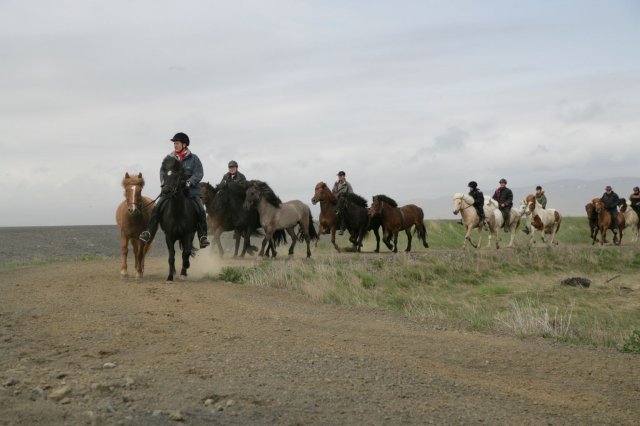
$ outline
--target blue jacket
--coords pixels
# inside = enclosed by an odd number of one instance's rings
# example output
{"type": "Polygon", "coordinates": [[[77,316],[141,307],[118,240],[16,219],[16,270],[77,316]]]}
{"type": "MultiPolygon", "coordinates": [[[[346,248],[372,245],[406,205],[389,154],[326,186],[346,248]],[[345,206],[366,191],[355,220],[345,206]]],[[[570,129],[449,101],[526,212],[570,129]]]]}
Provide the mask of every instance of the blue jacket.
{"type": "MultiPolygon", "coordinates": [[[[189,152],[182,161],[182,164],[186,181],[188,181],[190,186],[189,191],[189,196],[192,198],[201,198],[202,194],[200,190],[199,184],[203,177],[204,176],[202,163],[196,155],[190,152],[189,152]]],[[[160,180],[161,186],[164,186],[164,176],[161,168],[160,173],[160,180]]],[[[178,158],[175,154],[175,152],[171,152],[166,157],[171,157],[178,158]]]]}

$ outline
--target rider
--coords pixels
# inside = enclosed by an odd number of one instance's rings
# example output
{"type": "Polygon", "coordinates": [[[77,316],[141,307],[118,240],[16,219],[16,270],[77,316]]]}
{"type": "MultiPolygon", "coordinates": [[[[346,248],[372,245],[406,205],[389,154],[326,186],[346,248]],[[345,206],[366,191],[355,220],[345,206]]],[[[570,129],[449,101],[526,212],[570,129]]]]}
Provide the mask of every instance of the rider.
{"type": "Polygon", "coordinates": [[[618,220],[617,215],[618,211],[617,209],[619,201],[618,195],[613,191],[611,186],[607,185],[605,189],[605,193],[602,195],[601,199],[606,209],[610,211],[611,217],[611,225],[614,229],[618,227],[618,220]]]}
{"type": "Polygon", "coordinates": [[[633,188],[633,192],[629,197],[631,208],[635,211],[639,218],[640,216],[640,188],[637,186],[633,188]]]}
{"type": "Polygon", "coordinates": [[[511,190],[506,187],[507,181],[505,178],[501,178],[499,182],[499,186],[494,193],[492,198],[498,202],[500,212],[501,212],[504,219],[504,223],[503,227],[505,232],[509,232],[509,227],[510,211],[512,207],[513,203],[513,194],[511,190]]]}
{"type": "MultiPolygon", "coordinates": [[[[174,151],[167,155],[167,157],[174,157],[182,162],[183,169],[189,196],[193,200],[198,216],[198,221],[197,230],[200,248],[205,248],[210,244],[207,238],[207,232],[206,213],[201,200],[201,193],[198,185],[203,177],[203,168],[200,159],[188,149],[190,142],[189,138],[185,133],[179,132],[171,140],[174,144],[174,151]]],[[[165,206],[167,198],[161,194],[153,210],[147,229],[140,234],[139,239],[146,243],[150,242],[157,232],[158,224],[165,206]]],[[[164,177],[161,170],[160,178],[161,186],[164,186],[164,177]]]]}
{"type": "Polygon", "coordinates": [[[543,209],[546,209],[547,201],[547,199],[545,195],[545,191],[543,189],[539,184],[536,188],[536,190],[535,197],[537,202],[541,205],[543,209]]]}
{"type": "MultiPolygon", "coordinates": [[[[346,181],[346,175],[344,171],[339,171],[337,175],[338,179],[334,184],[332,189],[332,193],[337,197],[342,194],[353,193],[352,187],[350,183],[346,181]]],[[[343,235],[346,227],[346,223],[344,219],[340,221],[340,229],[338,233],[339,235],[343,235]]]]}
{"type": "Polygon", "coordinates": [[[480,227],[484,225],[485,221],[485,216],[483,206],[484,202],[484,198],[483,194],[477,187],[477,182],[472,181],[467,184],[470,189],[469,196],[473,197],[474,201],[473,205],[475,208],[479,217],[479,221],[478,226],[480,227]]]}
{"type": "Polygon", "coordinates": [[[225,185],[231,182],[242,184],[246,184],[246,178],[243,174],[238,171],[238,163],[232,159],[228,164],[228,171],[223,177],[219,185],[225,185]]]}

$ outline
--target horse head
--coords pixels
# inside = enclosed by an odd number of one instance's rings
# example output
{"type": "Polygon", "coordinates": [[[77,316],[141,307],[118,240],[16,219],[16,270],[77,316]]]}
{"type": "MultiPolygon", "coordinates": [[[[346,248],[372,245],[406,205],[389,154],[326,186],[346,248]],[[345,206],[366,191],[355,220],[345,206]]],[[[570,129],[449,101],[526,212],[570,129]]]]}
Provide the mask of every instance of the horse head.
{"type": "Polygon", "coordinates": [[[124,189],[124,194],[129,215],[138,215],[142,214],[142,189],[146,183],[141,172],[136,176],[130,176],[127,171],[122,181],[122,185],[124,189]]]}
{"type": "Polygon", "coordinates": [[[247,183],[247,188],[243,207],[248,210],[262,198],[264,198],[267,202],[275,207],[281,207],[282,202],[269,186],[268,183],[257,180],[252,180],[247,183]]]}
{"type": "Polygon", "coordinates": [[[620,198],[618,203],[619,209],[620,207],[620,212],[625,213],[627,209],[628,203],[627,205],[627,200],[624,198],[620,198]]]}
{"type": "Polygon", "coordinates": [[[161,168],[162,193],[171,197],[177,194],[184,187],[183,172],[183,167],[181,162],[176,157],[168,156],[163,160],[161,168]]]}
{"type": "Polygon", "coordinates": [[[203,201],[205,205],[209,205],[212,202],[216,195],[218,191],[218,189],[214,187],[208,182],[200,182],[199,186],[203,195],[203,201]]]}
{"type": "Polygon", "coordinates": [[[453,197],[454,203],[454,207],[453,214],[456,215],[459,213],[462,208],[462,203],[464,195],[465,194],[459,193],[455,193],[453,197]]]}
{"type": "Polygon", "coordinates": [[[600,198],[594,198],[592,201],[592,203],[594,207],[595,212],[599,214],[604,208],[604,204],[600,198]]]}
{"type": "Polygon", "coordinates": [[[499,206],[498,202],[494,199],[488,196],[485,196],[485,201],[484,205],[489,206],[495,209],[498,209],[499,207],[499,206]]]}
{"type": "Polygon", "coordinates": [[[525,210],[524,209],[522,213],[526,213],[528,215],[532,214],[536,207],[537,200],[534,194],[529,194],[527,196],[523,202],[526,203],[525,210]]]}
{"type": "Polygon", "coordinates": [[[325,182],[322,181],[317,183],[314,190],[314,195],[311,200],[312,204],[316,204],[322,201],[327,201],[335,204],[337,201],[335,196],[332,192],[328,187],[325,182]]]}
{"type": "Polygon", "coordinates": [[[385,195],[377,195],[372,197],[372,204],[368,211],[369,216],[372,217],[378,215],[382,215],[385,205],[390,206],[396,208],[398,207],[396,201],[385,195]]]}

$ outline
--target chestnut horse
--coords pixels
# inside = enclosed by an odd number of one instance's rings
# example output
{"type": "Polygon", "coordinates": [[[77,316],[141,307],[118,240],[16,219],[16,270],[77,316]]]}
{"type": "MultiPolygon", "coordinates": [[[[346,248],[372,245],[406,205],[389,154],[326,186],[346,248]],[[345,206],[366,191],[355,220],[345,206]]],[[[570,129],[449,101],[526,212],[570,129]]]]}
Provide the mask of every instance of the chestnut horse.
{"type": "MultiPolygon", "coordinates": [[[[324,182],[321,181],[316,184],[313,197],[312,197],[311,201],[314,205],[320,202],[320,209],[318,233],[319,236],[325,233],[331,233],[331,242],[336,250],[340,253],[340,249],[335,240],[335,236],[337,224],[337,217],[336,212],[337,202],[337,198],[324,182]]],[[[315,247],[317,247],[319,237],[315,242],[315,247]]]]}
{"type": "Polygon", "coordinates": [[[598,227],[601,235],[600,240],[600,245],[607,243],[606,238],[606,233],[608,229],[611,229],[613,233],[613,243],[616,245],[621,245],[622,233],[625,223],[625,216],[619,212],[616,212],[617,216],[617,227],[613,226],[611,214],[599,197],[592,200],[592,202],[598,217],[598,227]]]}
{"type": "Polygon", "coordinates": [[[397,253],[397,241],[399,231],[403,230],[406,232],[408,243],[405,252],[410,252],[412,240],[411,227],[415,225],[415,231],[423,242],[425,248],[429,247],[426,237],[426,229],[424,223],[424,214],[421,208],[413,204],[398,207],[396,202],[385,195],[377,195],[373,197],[373,202],[369,210],[369,216],[371,220],[377,217],[382,219],[383,235],[383,241],[387,247],[395,253],[397,253]],[[392,246],[390,241],[392,234],[394,239],[392,246]]]}
{"type": "Polygon", "coordinates": [[[542,242],[546,242],[544,238],[545,234],[551,234],[549,245],[557,244],[555,237],[561,223],[562,218],[560,213],[554,209],[544,209],[540,203],[537,200],[534,194],[529,194],[523,202],[524,207],[524,212],[530,219],[530,228],[531,236],[528,244],[535,244],[535,234],[536,230],[540,230],[542,242]]]}
{"type": "Polygon", "coordinates": [[[594,206],[593,202],[590,202],[585,205],[585,208],[589,222],[590,232],[590,236],[592,239],[592,245],[595,244],[597,235],[599,231],[598,220],[598,215],[595,210],[595,206],[594,206]]]}
{"type": "Polygon", "coordinates": [[[120,229],[122,260],[120,274],[124,277],[128,277],[127,268],[127,260],[129,241],[133,247],[135,262],[136,278],[142,278],[144,270],[144,260],[147,253],[151,246],[150,244],[146,244],[139,240],[140,233],[146,229],[154,206],[154,200],[147,197],[142,196],[141,192],[145,184],[144,178],[140,172],[137,176],[130,176],[127,172],[122,181],[125,199],[118,206],[116,212],[116,221],[120,229]]]}

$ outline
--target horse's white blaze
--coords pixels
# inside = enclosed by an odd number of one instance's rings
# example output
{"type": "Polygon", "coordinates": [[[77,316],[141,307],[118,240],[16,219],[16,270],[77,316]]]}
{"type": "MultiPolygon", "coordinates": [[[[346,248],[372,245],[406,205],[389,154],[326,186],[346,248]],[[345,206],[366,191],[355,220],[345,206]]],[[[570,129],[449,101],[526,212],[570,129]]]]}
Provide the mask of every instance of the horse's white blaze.
{"type": "Polygon", "coordinates": [[[132,185],[131,188],[131,200],[129,205],[129,209],[134,211],[138,208],[137,207],[135,203],[135,197],[137,185],[132,185]]]}

